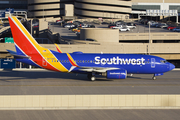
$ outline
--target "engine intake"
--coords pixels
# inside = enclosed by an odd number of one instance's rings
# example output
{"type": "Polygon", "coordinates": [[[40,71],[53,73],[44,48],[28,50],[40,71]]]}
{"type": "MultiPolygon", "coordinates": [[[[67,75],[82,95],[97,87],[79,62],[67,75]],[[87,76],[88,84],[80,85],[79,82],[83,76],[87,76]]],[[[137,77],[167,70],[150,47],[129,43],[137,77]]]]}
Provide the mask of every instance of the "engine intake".
{"type": "Polygon", "coordinates": [[[127,75],[127,71],[125,70],[111,70],[107,71],[107,78],[110,79],[126,79],[127,75]]]}

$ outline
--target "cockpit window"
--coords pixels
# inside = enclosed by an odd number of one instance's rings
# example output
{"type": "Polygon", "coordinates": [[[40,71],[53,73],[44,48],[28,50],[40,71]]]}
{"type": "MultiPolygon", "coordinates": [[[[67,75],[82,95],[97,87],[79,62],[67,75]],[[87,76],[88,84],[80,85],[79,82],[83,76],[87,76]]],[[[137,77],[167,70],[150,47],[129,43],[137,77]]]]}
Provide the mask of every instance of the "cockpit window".
{"type": "Polygon", "coordinates": [[[159,62],[163,63],[167,63],[167,61],[166,60],[162,60],[159,62]]]}

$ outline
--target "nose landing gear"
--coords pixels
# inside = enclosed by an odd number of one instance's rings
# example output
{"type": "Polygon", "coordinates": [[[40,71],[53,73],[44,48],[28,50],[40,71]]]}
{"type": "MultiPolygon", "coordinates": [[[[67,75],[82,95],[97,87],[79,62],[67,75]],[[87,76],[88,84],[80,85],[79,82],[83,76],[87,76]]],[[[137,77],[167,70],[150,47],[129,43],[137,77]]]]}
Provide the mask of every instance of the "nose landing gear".
{"type": "Polygon", "coordinates": [[[153,76],[152,79],[155,80],[156,80],[156,76],[153,76]]]}
{"type": "Polygon", "coordinates": [[[164,74],[162,73],[157,73],[153,75],[152,79],[155,80],[156,80],[156,76],[160,76],[164,74]]]}

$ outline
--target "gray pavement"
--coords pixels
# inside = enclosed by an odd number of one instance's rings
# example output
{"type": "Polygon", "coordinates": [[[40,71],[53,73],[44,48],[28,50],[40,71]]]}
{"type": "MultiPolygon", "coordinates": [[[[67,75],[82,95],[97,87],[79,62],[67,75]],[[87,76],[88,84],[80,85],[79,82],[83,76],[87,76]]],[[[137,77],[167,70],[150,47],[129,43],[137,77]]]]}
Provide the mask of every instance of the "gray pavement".
{"type": "Polygon", "coordinates": [[[9,111],[9,110],[0,111],[1,120],[179,120],[180,118],[180,114],[179,116],[180,110],[156,110],[150,109],[152,110],[16,110],[18,111],[13,110],[9,111]]]}
{"type": "Polygon", "coordinates": [[[59,25],[61,24],[52,23],[49,25],[49,29],[53,32],[56,32],[60,34],[61,36],[62,37],[68,39],[73,39],[78,40],[79,39],[76,34],[76,33],[73,32],[67,28],[64,28],[59,25]]]}
{"type": "Polygon", "coordinates": [[[86,75],[78,74],[80,75],[73,74],[54,72],[44,70],[36,71],[38,70],[33,71],[29,71],[21,70],[19,71],[0,71],[0,95],[67,95],[65,94],[72,95],[83,95],[90,94],[88,95],[97,94],[180,94],[180,71],[173,71],[165,73],[163,76],[159,76],[158,75],[157,80],[152,80],[152,75],[148,75],[136,74],[133,76],[126,79],[119,79],[109,80],[104,77],[98,76],[97,75],[97,80],[93,82],[88,80],[87,79],[86,75]]]}

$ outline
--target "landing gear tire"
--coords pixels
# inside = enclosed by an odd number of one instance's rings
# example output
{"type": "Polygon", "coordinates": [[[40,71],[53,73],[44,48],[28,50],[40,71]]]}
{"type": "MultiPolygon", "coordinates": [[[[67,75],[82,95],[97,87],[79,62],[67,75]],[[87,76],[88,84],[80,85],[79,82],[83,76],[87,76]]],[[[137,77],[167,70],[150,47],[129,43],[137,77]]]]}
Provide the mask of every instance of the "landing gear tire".
{"type": "Polygon", "coordinates": [[[89,79],[91,79],[91,81],[95,81],[96,80],[95,76],[93,76],[89,79]]]}
{"type": "Polygon", "coordinates": [[[154,76],[151,78],[154,80],[156,80],[156,77],[154,76]]]}
{"type": "Polygon", "coordinates": [[[91,75],[93,74],[88,74],[87,77],[89,80],[94,81],[96,80],[95,76],[91,75]]]}

